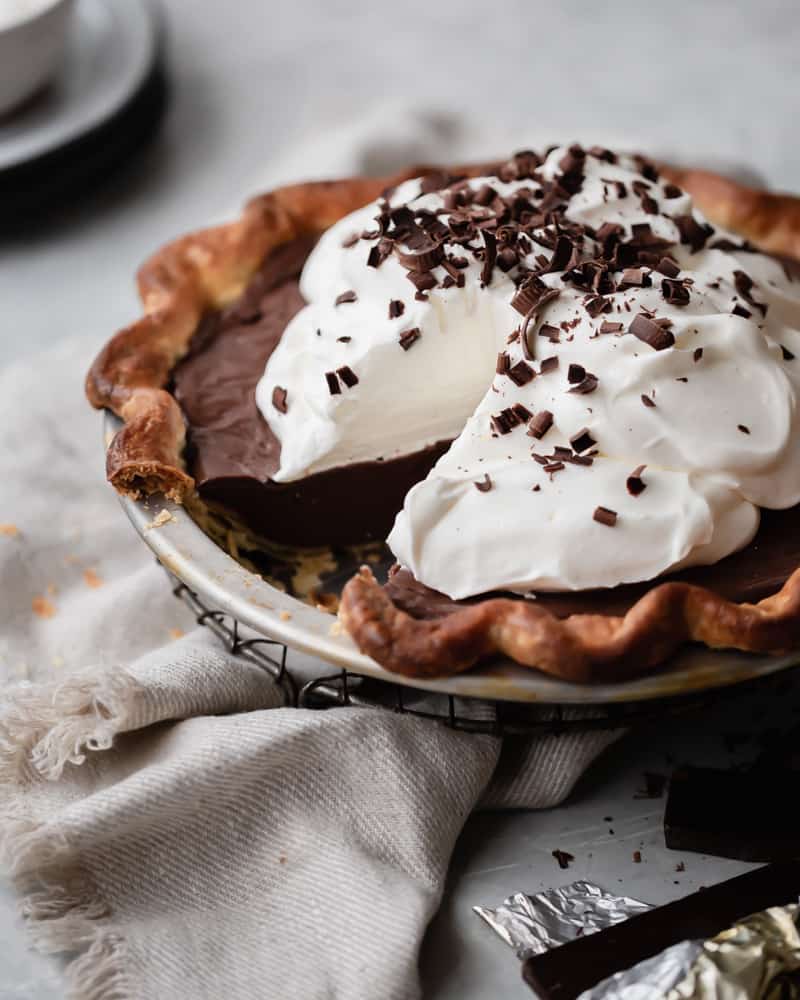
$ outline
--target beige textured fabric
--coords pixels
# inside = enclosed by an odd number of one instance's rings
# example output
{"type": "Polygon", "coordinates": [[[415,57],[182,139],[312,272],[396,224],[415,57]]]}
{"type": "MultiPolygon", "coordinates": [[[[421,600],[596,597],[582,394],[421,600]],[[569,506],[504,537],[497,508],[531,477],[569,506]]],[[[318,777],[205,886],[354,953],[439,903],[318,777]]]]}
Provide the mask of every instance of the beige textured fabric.
{"type": "Polygon", "coordinates": [[[502,748],[495,738],[453,732],[442,726],[373,709],[337,709],[322,713],[283,708],[274,683],[256,668],[228,657],[204,629],[179,636],[191,626],[162,574],[134,535],[103,482],[99,421],[83,404],[80,384],[92,347],[76,343],[0,373],[0,635],[0,677],[7,682],[0,708],[0,851],[15,877],[37,947],[73,955],[69,973],[74,995],[99,1000],[138,998],[408,998],[418,996],[417,951],[428,921],[437,907],[452,846],[467,815],[481,799],[491,807],[552,805],[568,794],[578,776],[617,734],[551,738],[502,748]]]}

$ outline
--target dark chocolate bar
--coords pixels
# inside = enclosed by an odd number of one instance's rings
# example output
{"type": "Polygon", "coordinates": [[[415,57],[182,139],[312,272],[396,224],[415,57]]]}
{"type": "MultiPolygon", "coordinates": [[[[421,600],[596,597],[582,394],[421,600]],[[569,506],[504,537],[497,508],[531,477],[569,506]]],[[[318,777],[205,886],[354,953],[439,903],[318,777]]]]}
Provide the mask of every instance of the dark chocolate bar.
{"type": "Polygon", "coordinates": [[[523,978],[543,1000],[573,1000],[582,992],[610,976],[687,939],[709,939],[741,918],[769,907],[796,902],[800,891],[800,862],[794,861],[770,865],[703,890],[599,932],[578,939],[527,960],[522,967],[523,978]]]}
{"type": "Polygon", "coordinates": [[[774,768],[758,768],[744,772],[719,770],[708,768],[684,767],[672,775],[664,820],[666,846],[672,849],[696,852],[754,862],[778,861],[800,857],[800,836],[797,829],[797,803],[800,799],[800,772],[774,768]]]}

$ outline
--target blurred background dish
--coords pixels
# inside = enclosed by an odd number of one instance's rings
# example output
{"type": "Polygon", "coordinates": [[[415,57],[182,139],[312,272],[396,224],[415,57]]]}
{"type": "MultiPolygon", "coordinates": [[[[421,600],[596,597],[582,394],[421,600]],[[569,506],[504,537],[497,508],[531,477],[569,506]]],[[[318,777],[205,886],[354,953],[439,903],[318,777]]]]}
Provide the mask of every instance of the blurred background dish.
{"type": "MultiPolygon", "coordinates": [[[[165,86],[161,63],[161,21],[157,7],[148,0],[66,0],[64,7],[74,7],[71,20],[64,19],[65,47],[61,64],[48,87],[13,113],[0,119],[0,197],[4,204],[3,219],[36,214],[91,184],[93,180],[137,150],[158,121],[164,106],[165,86]]],[[[5,76],[2,44],[4,37],[0,31],[0,82],[5,76]]],[[[17,48],[13,59],[20,59],[17,48]]]]}
{"type": "Polygon", "coordinates": [[[74,4],[72,0],[0,0],[0,115],[10,113],[49,82],[63,54],[67,38],[70,14],[74,4]]]}

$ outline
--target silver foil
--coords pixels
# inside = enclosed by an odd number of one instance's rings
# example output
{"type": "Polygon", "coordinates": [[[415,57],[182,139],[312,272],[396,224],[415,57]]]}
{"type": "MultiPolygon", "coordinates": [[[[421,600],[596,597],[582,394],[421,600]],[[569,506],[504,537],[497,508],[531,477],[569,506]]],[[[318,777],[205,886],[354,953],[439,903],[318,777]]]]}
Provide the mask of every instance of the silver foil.
{"type": "Polygon", "coordinates": [[[544,952],[581,936],[604,929],[651,909],[650,905],[630,897],[611,894],[594,884],[580,879],[568,885],[531,895],[519,892],[507,898],[500,907],[492,908],[474,906],[473,910],[513,949],[521,960],[544,952]]]}

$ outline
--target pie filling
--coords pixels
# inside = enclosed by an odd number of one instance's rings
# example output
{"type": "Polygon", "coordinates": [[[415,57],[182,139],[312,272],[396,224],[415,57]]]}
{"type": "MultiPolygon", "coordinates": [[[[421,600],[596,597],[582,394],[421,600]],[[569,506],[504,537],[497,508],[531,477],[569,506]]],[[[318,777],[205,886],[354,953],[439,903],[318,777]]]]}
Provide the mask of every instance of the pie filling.
{"type": "Polygon", "coordinates": [[[467,181],[414,181],[334,225],[317,244],[298,240],[272,253],[238,302],[203,322],[188,356],[174,372],[174,391],[188,421],[188,465],[203,498],[222,506],[262,537],[298,546],[341,545],[388,536],[402,568],[386,584],[394,602],[416,617],[437,617],[490,592],[525,592],[560,617],[575,612],[624,612],[659,578],[694,581],[736,601],[755,601],[775,592],[800,563],[800,464],[796,390],[800,390],[798,296],[780,265],[707,225],[683,192],[661,182],[647,164],[573,146],[539,158],[521,153],[499,175],[467,181]]]}

